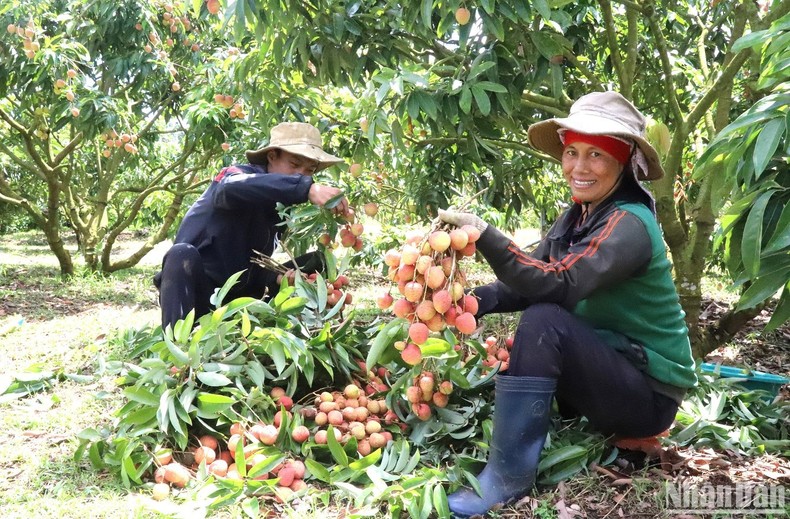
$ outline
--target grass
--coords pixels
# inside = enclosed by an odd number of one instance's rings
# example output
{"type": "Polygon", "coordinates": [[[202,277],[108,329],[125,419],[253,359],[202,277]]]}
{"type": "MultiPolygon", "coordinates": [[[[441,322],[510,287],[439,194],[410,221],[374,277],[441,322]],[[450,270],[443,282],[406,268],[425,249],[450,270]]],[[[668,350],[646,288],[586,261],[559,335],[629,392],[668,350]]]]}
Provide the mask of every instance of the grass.
{"type": "MultiPolygon", "coordinates": [[[[5,477],[0,478],[0,514],[3,518],[58,517],[63,519],[196,517],[198,513],[189,503],[153,502],[146,489],[125,490],[117,478],[93,470],[86,461],[74,462],[72,458],[77,445],[76,435],[85,427],[99,427],[111,420],[111,413],[120,406],[121,398],[112,374],[99,371],[100,360],[125,360],[124,342],[115,339],[119,332],[158,321],[157,294],[150,280],[160,261],[157,255],[148,256],[136,267],[109,277],[83,273],[65,281],[58,276],[57,264],[47,250],[42,237],[35,233],[19,233],[3,237],[0,266],[0,380],[36,365],[57,374],[46,389],[27,397],[0,404],[0,469],[5,477]],[[88,376],[84,381],[74,375],[88,376]]],[[[507,507],[493,514],[497,517],[570,517],[569,512],[585,513],[585,517],[661,517],[663,502],[660,497],[664,481],[646,470],[632,475],[633,483],[627,486],[614,486],[593,471],[524,499],[517,508],[507,507]]],[[[371,270],[354,271],[351,285],[356,305],[364,316],[375,312],[375,298],[388,284],[371,270]]],[[[347,517],[351,514],[344,503],[333,503],[329,508],[319,497],[310,495],[292,508],[276,509],[276,516],[291,518],[347,517]]],[[[486,319],[492,334],[499,334],[514,328],[514,315],[486,319]]],[[[468,273],[472,286],[492,278],[484,265],[474,265],[468,273]]],[[[230,507],[212,517],[244,517],[240,508],[230,507]]],[[[723,288],[721,280],[706,280],[713,287],[723,288]]]]}

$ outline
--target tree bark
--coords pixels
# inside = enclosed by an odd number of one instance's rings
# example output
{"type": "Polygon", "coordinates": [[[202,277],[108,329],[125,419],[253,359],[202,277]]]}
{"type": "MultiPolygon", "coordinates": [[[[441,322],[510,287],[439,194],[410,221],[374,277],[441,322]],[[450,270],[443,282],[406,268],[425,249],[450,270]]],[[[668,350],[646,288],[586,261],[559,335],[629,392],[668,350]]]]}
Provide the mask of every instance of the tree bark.
{"type": "Polygon", "coordinates": [[[703,358],[709,353],[730,341],[741,329],[757,315],[761,312],[765,305],[759,305],[756,307],[741,311],[737,311],[731,308],[716,322],[704,329],[698,328],[696,338],[692,342],[692,352],[695,358],[703,358]]]}

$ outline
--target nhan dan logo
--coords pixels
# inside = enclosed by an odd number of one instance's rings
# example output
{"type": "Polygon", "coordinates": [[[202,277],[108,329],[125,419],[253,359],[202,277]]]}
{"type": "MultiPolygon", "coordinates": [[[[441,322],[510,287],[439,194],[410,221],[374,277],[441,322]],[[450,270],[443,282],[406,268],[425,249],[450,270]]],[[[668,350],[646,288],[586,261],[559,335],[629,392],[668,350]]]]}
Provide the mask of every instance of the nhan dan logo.
{"type": "Polygon", "coordinates": [[[772,485],[750,482],[742,482],[727,484],[719,484],[705,483],[699,484],[691,483],[685,480],[666,483],[665,492],[667,511],[671,513],[690,513],[721,514],[735,513],[739,516],[757,516],[773,514],[784,514],[790,504],[787,497],[790,492],[784,485],[772,485]]]}

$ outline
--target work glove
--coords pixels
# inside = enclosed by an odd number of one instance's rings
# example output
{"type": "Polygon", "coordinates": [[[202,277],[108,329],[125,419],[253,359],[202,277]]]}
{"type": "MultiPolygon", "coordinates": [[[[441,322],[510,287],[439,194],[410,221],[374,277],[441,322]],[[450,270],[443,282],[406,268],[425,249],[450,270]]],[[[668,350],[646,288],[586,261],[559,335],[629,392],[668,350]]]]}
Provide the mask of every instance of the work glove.
{"type": "Polygon", "coordinates": [[[488,224],[474,214],[449,210],[439,209],[438,214],[439,219],[444,222],[461,228],[464,225],[470,225],[475,227],[482,233],[487,228],[488,224]]]}

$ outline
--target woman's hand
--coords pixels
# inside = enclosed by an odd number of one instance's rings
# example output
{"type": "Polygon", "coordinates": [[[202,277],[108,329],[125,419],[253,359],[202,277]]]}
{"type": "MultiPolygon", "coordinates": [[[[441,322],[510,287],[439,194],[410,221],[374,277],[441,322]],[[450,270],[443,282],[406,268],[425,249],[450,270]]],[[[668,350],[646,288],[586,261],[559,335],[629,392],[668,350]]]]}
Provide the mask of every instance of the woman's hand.
{"type": "Polygon", "coordinates": [[[449,210],[439,209],[438,214],[439,219],[444,222],[461,228],[464,225],[470,225],[475,227],[482,233],[487,228],[488,224],[474,214],[449,210]]]}

